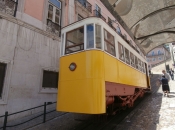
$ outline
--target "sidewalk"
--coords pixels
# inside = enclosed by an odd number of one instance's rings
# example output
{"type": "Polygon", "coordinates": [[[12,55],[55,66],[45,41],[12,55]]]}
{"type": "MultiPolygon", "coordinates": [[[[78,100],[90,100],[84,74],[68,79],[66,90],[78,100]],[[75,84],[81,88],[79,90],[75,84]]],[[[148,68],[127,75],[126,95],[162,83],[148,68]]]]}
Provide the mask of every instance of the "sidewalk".
{"type": "Polygon", "coordinates": [[[152,94],[144,103],[139,104],[138,108],[133,111],[116,129],[117,130],[175,130],[175,81],[173,81],[171,80],[169,84],[170,84],[170,88],[171,92],[169,95],[169,97],[164,97],[163,94],[161,86],[160,87],[157,92],[152,94]]]}

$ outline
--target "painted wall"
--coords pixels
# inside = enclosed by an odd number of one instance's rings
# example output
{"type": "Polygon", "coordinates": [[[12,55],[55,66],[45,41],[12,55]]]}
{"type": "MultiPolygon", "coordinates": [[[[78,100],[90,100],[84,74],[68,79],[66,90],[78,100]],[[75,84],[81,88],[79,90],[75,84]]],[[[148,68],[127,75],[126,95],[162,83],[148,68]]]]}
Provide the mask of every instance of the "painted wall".
{"type": "Polygon", "coordinates": [[[24,13],[25,13],[41,21],[42,21],[43,16],[44,4],[44,0],[25,0],[24,13]]]}

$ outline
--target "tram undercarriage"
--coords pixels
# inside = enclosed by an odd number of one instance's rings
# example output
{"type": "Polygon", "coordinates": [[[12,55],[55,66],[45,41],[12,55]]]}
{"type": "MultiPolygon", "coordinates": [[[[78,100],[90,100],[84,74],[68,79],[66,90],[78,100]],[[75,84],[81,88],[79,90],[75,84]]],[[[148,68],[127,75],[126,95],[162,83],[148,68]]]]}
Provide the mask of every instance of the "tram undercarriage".
{"type": "MultiPolygon", "coordinates": [[[[118,87],[120,91],[119,93],[121,94],[116,95],[116,93],[112,95],[110,92],[111,92],[109,88],[111,87],[107,86],[106,89],[106,104],[107,110],[106,108],[106,113],[111,115],[116,114],[117,111],[128,108],[133,107],[135,100],[140,97],[140,98],[143,97],[145,92],[146,92],[145,89],[141,88],[131,88],[126,86],[124,87],[122,86],[118,87]],[[133,94],[131,94],[131,91],[134,90],[133,94]],[[126,94],[130,93],[130,95],[128,95],[126,94]],[[121,91],[122,90],[124,91],[121,91]]],[[[112,89],[116,89],[114,86],[112,89]]]]}

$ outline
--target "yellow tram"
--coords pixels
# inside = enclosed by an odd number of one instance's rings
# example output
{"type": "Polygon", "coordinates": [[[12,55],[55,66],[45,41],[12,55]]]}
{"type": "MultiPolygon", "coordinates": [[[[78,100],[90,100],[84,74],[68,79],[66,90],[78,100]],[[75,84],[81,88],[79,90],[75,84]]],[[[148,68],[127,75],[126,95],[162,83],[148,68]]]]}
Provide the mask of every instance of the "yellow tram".
{"type": "Polygon", "coordinates": [[[99,114],[106,113],[108,106],[113,105],[117,107],[132,106],[134,101],[138,97],[143,95],[145,89],[150,88],[150,86],[147,69],[147,61],[130,45],[106,23],[102,19],[95,17],[90,17],[74,23],[63,28],[62,31],[62,41],[61,50],[59,80],[58,86],[57,109],[59,111],[81,113],[95,114],[99,114]]]}

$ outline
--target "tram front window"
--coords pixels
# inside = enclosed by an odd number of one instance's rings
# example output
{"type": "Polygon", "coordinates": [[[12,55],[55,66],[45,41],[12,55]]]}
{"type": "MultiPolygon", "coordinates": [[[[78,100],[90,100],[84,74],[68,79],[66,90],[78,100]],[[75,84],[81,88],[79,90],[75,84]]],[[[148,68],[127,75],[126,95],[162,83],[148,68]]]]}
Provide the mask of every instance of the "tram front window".
{"type": "Polygon", "coordinates": [[[79,51],[84,50],[84,26],[79,28],[78,28],[69,32],[67,32],[66,40],[65,53],[66,54],[67,54],[79,51]]]}
{"type": "Polygon", "coordinates": [[[93,24],[89,24],[91,25],[87,25],[87,48],[94,48],[94,28],[93,24]]]}

